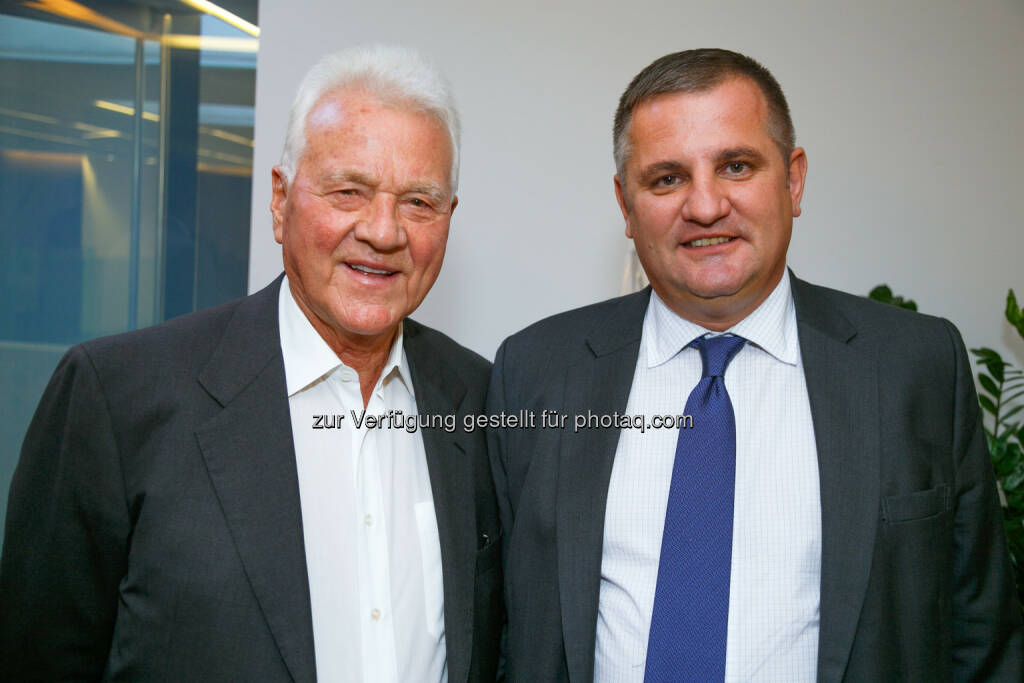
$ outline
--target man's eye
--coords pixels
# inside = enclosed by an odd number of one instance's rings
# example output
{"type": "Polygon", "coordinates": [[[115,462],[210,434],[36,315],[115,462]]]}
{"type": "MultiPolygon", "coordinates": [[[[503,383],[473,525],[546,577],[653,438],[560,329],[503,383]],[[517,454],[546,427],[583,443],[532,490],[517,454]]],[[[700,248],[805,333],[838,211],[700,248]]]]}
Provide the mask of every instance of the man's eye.
{"type": "Polygon", "coordinates": [[[337,209],[345,211],[355,211],[365,206],[368,200],[366,194],[359,188],[339,188],[331,191],[327,194],[327,198],[337,209]]]}
{"type": "Polygon", "coordinates": [[[337,201],[349,205],[358,202],[364,202],[367,198],[366,192],[361,188],[339,188],[334,190],[329,194],[337,201]]]}
{"type": "Polygon", "coordinates": [[[741,174],[747,171],[749,168],[746,162],[735,161],[727,164],[725,168],[726,171],[731,174],[741,174]]]}
{"type": "Polygon", "coordinates": [[[441,213],[429,199],[418,197],[406,197],[400,204],[400,210],[402,214],[411,220],[422,222],[427,221],[431,221],[438,217],[441,213]]]}
{"type": "Polygon", "coordinates": [[[658,178],[655,182],[656,185],[662,187],[668,187],[674,185],[678,183],[680,179],[677,175],[670,174],[658,178]]]}

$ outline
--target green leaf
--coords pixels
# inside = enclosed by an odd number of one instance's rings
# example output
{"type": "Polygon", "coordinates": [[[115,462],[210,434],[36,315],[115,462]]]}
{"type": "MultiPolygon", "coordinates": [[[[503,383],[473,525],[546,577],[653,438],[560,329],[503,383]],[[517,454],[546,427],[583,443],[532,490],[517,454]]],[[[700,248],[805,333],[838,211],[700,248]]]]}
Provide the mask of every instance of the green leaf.
{"type": "Polygon", "coordinates": [[[894,295],[891,289],[885,284],[881,284],[872,289],[868,295],[870,299],[910,310],[917,311],[917,306],[915,301],[903,297],[894,295]]]}
{"type": "Polygon", "coordinates": [[[1024,404],[1022,404],[1014,407],[1004,413],[1000,418],[1000,422],[1005,423],[1012,416],[1024,409],[1024,404]]]}
{"type": "Polygon", "coordinates": [[[982,394],[978,396],[980,405],[988,412],[994,416],[995,416],[997,412],[995,404],[985,395],[982,394]]]}
{"type": "Polygon", "coordinates": [[[999,353],[992,349],[986,347],[982,347],[977,349],[972,349],[972,353],[978,356],[977,364],[985,367],[996,381],[1001,383],[1004,379],[1004,371],[1008,364],[1004,361],[999,353]]]}
{"type": "Polygon", "coordinates": [[[1017,376],[1014,372],[1014,376],[1004,378],[1003,383],[1003,389],[1005,392],[1008,387],[1011,388],[1024,384],[1024,376],[1017,376]]]}
{"type": "MultiPolygon", "coordinates": [[[[996,476],[1001,482],[1005,482],[1008,476],[1016,470],[1011,463],[1005,458],[1003,458],[994,463],[994,467],[996,476]]],[[[1012,488],[1008,489],[1004,483],[1003,487],[1006,494],[1008,495],[1012,488]]]]}
{"type": "Polygon", "coordinates": [[[894,303],[902,308],[916,312],[918,309],[916,302],[912,300],[897,296],[895,299],[894,303]]]}
{"type": "Polygon", "coordinates": [[[995,398],[998,399],[1001,393],[1000,389],[992,378],[983,373],[979,373],[978,378],[985,390],[995,398]]]}
{"type": "Polygon", "coordinates": [[[1022,314],[1021,310],[1018,305],[1016,299],[1013,289],[1012,288],[1008,290],[1006,307],[1006,314],[1008,318],[1014,318],[1014,320],[1019,319],[1022,314]]]}
{"type": "Polygon", "coordinates": [[[1018,305],[1013,289],[1008,290],[1005,316],[1007,320],[1017,331],[1020,336],[1024,339],[1024,315],[1018,305]]]}
{"type": "MultiPolygon", "coordinates": [[[[1004,403],[1009,404],[1016,400],[1018,398],[1024,395],[1024,389],[1015,392],[1008,396],[1004,396],[1003,399],[1004,403]]],[[[1008,393],[1007,392],[1004,387],[1004,394],[1008,393]]]]}
{"type": "Polygon", "coordinates": [[[995,380],[1000,383],[1004,382],[1005,378],[1004,371],[1007,365],[1000,357],[998,360],[994,360],[986,364],[987,367],[995,380]]]}
{"type": "Polygon", "coordinates": [[[988,347],[980,347],[971,349],[971,353],[972,353],[981,358],[1000,358],[999,354],[994,350],[988,347]]]}
{"type": "Polygon", "coordinates": [[[1024,482],[1024,472],[1017,472],[1005,478],[1003,485],[1004,489],[1015,490],[1024,482]]]}
{"type": "Polygon", "coordinates": [[[1015,294],[1012,288],[1008,290],[1006,301],[1005,317],[1011,324],[1016,326],[1024,316],[1017,302],[1015,294]]]}
{"type": "Polygon", "coordinates": [[[891,303],[893,295],[891,289],[885,284],[881,284],[872,289],[868,295],[870,299],[884,303],[891,303]]]}

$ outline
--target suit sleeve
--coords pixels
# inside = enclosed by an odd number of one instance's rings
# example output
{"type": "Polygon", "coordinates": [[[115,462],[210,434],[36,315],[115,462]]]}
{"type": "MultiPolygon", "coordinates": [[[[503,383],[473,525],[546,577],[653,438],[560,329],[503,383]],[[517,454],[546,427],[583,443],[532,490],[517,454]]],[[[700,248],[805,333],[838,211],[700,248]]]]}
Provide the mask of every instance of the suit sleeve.
{"type": "Polygon", "coordinates": [[[955,424],[953,437],[956,497],[954,527],[954,555],[952,605],[953,620],[952,629],[953,681],[1024,681],[1024,628],[1006,543],[999,498],[968,357],[958,331],[946,321],[955,352],[956,373],[955,424]]]}
{"type": "Polygon", "coordinates": [[[36,680],[97,680],[103,675],[117,612],[119,580],[125,575],[130,524],[121,465],[105,394],[93,363],[84,347],[72,347],[58,366],[45,391],[27,433],[11,485],[0,569],[0,679],[7,681],[36,680]]]}

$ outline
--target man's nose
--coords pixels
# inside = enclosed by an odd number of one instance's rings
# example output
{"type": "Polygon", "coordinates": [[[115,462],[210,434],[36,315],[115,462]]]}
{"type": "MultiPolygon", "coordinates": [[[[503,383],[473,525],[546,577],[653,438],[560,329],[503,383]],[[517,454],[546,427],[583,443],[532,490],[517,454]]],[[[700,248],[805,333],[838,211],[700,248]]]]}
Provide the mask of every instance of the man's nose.
{"type": "Polygon", "coordinates": [[[692,182],[689,191],[681,208],[681,215],[684,220],[706,226],[710,226],[729,214],[731,210],[731,204],[724,188],[720,185],[722,181],[716,177],[696,178],[692,182]]]}
{"type": "Polygon", "coordinates": [[[387,252],[395,251],[405,247],[407,243],[407,235],[398,215],[398,198],[388,192],[377,192],[367,205],[363,216],[357,221],[354,232],[356,238],[372,246],[376,251],[387,252]]]}

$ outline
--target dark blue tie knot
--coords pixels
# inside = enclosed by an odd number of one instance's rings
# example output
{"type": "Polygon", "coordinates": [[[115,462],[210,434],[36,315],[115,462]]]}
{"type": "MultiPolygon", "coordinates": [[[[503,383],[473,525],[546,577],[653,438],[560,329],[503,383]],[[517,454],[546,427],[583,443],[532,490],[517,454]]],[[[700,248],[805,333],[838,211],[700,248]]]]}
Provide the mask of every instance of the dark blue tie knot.
{"type": "Polygon", "coordinates": [[[744,338],[732,335],[719,335],[721,336],[703,337],[696,339],[689,344],[700,351],[703,363],[703,372],[702,377],[722,377],[729,363],[746,342],[744,338]]]}

